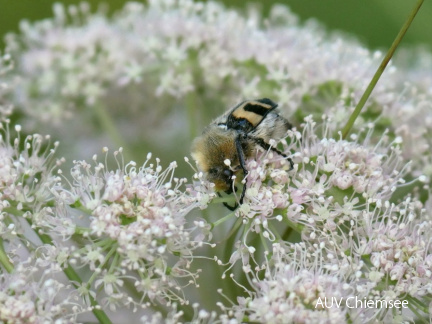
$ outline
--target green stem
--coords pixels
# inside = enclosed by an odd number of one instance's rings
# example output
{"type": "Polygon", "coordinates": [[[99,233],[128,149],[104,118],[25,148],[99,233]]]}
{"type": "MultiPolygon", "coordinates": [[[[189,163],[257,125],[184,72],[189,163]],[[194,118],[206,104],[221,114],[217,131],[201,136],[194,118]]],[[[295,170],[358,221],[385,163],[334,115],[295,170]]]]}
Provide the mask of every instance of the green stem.
{"type": "Polygon", "coordinates": [[[230,213],[224,217],[211,224],[212,226],[212,228],[214,228],[226,221],[232,217],[233,217],[235,216],[235,212],[231,212],[233,213],[230,213]]]}
{"type": "Polygon", "coordinates": [[[381,63],[372,79],[357,105],[354,111],[351,115],[349,119],[342,132],[342,138],[345,139],[349,133],[356,119],[360,113],[365,104],[385,69],[388,63],[392,57],[395,51],[411,24],[424,1],[425,0],[418,0],[418,1],[404,25],[402,27],[397,36],[386,55],[381,63]]]}
{"type": "Polygon", "coordinates": [[[112,260],[110,267],[108,271],[110,273],[114,273],[115,270],[119,263],[120,255],[117,253],[116,253],[113,258],[113,262],[112,260]]]}
{"type": "Polygon", "coordinates": [[[14,266],[13,265],[10,261],[8,256],[5,250],[4,249],[3,243],[3,239],[0,238],[0,263],[5,269],[8,273],[10,273],[14,270],[14,266]]]}
{"type": "Polygon", "coordinates": [[[417,309],[421,310],[423,313],[427,314],[428,312],[428,306],[423,304],[421,301],[416,298],[411,296],[408,296],[404,299],[407,300],[412,306],[413,304],[416,308],[417,309]]]}
{"type": "Polygon", "coordinates": [[[238,218],[232,227],[232,228],[228,234],[227,234],[225,238],[220,241],[221,242],[223,242],[229,239],[233,234],[235,237],[237,232],[238,234],[238,229],[239,229],[243,221],[242,222],[242,218],[238,218]]]}
{"type": "MultiPolygon", "coordinates": [[[[92,311],[95,316],[99,321],[100,323],[107,324],[111,324],[112,322],[106,314],[101,308],[96,300],[89,294],[88,296],[92,307],[92,311]]],[[[68,267],[63,269],[63,271],[67,277],[71,282],[75,282],[82,285],[82,280],[73,268],[69,264],[68,267]]],[[[47,244],[54,245],[52,239],[49,235],[40,233],[38,228],[34,228],[34,231],[42,242],[42,243],[47,244]]],[[[30,219],[26,219],[32,229],[32,222],[30,219]]]]}
{"type": "Polygon", "coordinates": [[[267,252],[270,252],[266,239],[262,233],[259,234],[259,235],[262,245],[267,252]]]}
{"type": "Polygon", "coordinates": [[[124,149],[123,154],[126,161],[130,160],[130,152],[127,148],[127,146],[114,123],[111,117],[101,104],[97,102],[93,107],[95,114],[102,126],[106,133],[108,133],[114,144],[118,148],[122,147],[124,149]]]}
{"type": "Polygon", "coordinates": [[[408,304],[409,309],[417,316],[416,321],[416,323],[422,323],[426,324],[429,323],[418,311],[418,309],[417,309],[410,304],[408,304]]]}
{"type": "MultiPolygon", "coordinates": [[[[105,257],[105,259],[103,263],[98,267],[101,269],[103,269],[108,263],[111,258],[111,256],[115,253],[117,249],[117,245],[115,243],[115,245],[111,247],[111,249],[105,257]]],[[[95,279],[98,273],[95,271],[92,275],[87,282],[87,288],[90,288],[91,285],[95,279]]],[[[111,272],[111,269],[108,271],[111,272]]]]}

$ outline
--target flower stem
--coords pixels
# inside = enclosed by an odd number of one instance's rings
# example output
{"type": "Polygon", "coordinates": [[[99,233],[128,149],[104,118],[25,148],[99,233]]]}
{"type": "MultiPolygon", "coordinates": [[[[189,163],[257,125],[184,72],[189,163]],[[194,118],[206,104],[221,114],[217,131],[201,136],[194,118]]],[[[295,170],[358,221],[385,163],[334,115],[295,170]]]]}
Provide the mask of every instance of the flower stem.
{"type": "Polygon", "coordinates": [[[414,308],[421,311],[422,312],[426,314],[428,313],[428,309],[427,305],[424,305],[421,301],[416,298],[411,296],[407,296],[406,299],[411,305],[411,306],[414,305],[413,309],[414,308]]]}
{"type": "Polygon", "coordinates": [[[230,213],[222,218],[221,218],[215,222],[211,224],[212,226],[212,228],[214,228],[231,218],[235,216],[235,212],[231,212],[233,213],[230,213]]]}
{"type": "Polygon", "coordinates": [[[388,63],[392,57],[395,51],[411,24],[424,1],[425,0],[418,0],[418,1],[404,25],[403,25],[396,38],[391,46],[372,79],[367,88],[363,94],[354,111],[351,115],[347,123],[342,131],[342,138],[345,139],[349,133],[356,119],[360,113],[365,104],[385,69],[388,63]]]}
{"type": "MultiPolygon", "coordinates": [[[[111,324],[112,322],[106,314],[101,308],[97,301],[89,294],[88,296],[92,307],[92,311],[95,316],[99,321],[100,323],[107,324],[111,324]]],[[[67,277],[70,281],[75,283],[82,284],[82,280],[77,273],[72,267],[68,265],[68,267],[64,268],[63,271],[67,277]]],[[[26,218],[27,222],[29,223],[30,227],[34,229],[34,231],[42,242],[42,243],[47,244],[54,245],[52,239],[49,235],[39,232],[38,228],[33,228],[31,220],[26,218]]]]}
{"type": "MultiPolygon", "coordinates": [[[[105,257],[105,261],[99,266],[99,269],[103,270],[110,260],[112,255],[116,252],[118,246],[114,245],[105,257]]],[[[88,288],[90,288],[93,282],[96,278],[98,274],[99,273],[95,271],[88,280],[86,286],[88,288]]],[[[110,271],[108,272],[111,272],[111,268],[110,271]]]]}
{"type": "Polygon", "coordinates": [[[10,273],[14,270],[14,266],[13,265],[10,261],[8,256],[5,250],[4,251],[3,241],[0,237],[0,263],[5,269],[8,273],[10,273]]]}
{"type": "Polygon", "coordinates": [[[238,229],[239,229],[242,223],[242,219],[240,218],[238,218],[232,227],[230,231],[226,236],[224,236],[226,237],[219,242],[223,242],[229,239],[233,234],[235,237],[237,232],[238,234],[238,229]]]}

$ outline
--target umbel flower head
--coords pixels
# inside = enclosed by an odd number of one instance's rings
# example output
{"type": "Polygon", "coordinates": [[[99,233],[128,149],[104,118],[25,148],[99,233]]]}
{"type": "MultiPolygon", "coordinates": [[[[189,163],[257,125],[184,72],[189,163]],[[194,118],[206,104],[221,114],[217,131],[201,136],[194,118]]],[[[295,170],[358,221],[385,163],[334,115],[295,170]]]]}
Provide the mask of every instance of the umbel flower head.
{"type": "Polygon", "coordinates": [[[50,144],[50,137],[37,134],[29,135],[22,138],[20,125],[15,125],[14,131],[10,130],[10,121],[6,120],[0,124],[0,211],[1,215],[0,232],[4,239],[9,238],[5,233],[14,233],[10,238],[10,243],[20,243],[15,235],[21,232],[22,216],[28,219],[35,227],[51,227],[51,219],[52,210],[49,206],[54,198],[50,190],[57,184],[59,178],[53,171],[63,162],[62,158],[58,159],[54,157],[58,143],[50,144]]]}
{"type": "Polygon", "coordinates": [[[214,2],[151,0],[145,4],[129,3],[112,17],[102,10],[92,13],[89,5],[54,7],[54,17],[38,22],[22,22],[19,35],[9,35],[5,41],[11,56],[4,56],[0,64],[0,109],[7,111],[14,104],[18,113],[10,118],[19,121],[28,132],[42,124],[49,130],[62,129],[51,137],[62,139],[74,165],[70,173],[54,176],[54,159],[57,152],[39,135],[12,137],[7,129],[0,141],[0,234],[0,263],[6,271],[0,277],[4,293],[0,293],[0,300],[18,307],[11,309],[0,308],[6,321],[18,321],[30,313],[42,320],[87,321],[74,316],[84,310],[92,311],[100,322],[110,322],[101,313],[112,310],[124,317],[140,309],[135,321],[211,323],[272,322],[395,322],[424,320],[430,317],[431,291],[430,177],[431,91],[430,56],[426,55],[412,67],[391,66],[378,84],[348,138],[342,139],[340,132],[383,55],[369,51],[354,41],[325,33],[314,21],[303,24],[284,6],[275,6],[264,22],[256,8],[243,15],[214,2]],[[173,156],[187,154],[181,141],[199,131],[199,121],[213,118],[240,100],[269,97],[280,105],[281,112],[294,126],[281,143],[269,142],[295,161],[293,171],[284,157],[270,150],[260,150],[245,163],[248,171],[245,202],[231,213],[216,205],[235,202],[237,193],[217,197],[201,172],[190,181],[174,175],[175,161],[164,167],[158,159],[145,158],[148,144],[173,156]],[[409,301],[407,309],[328,309],[317,302],[326,297],[409,301]],[[141,150],[142,158],[130,159],[115,151],[116,166],[110,167],[96,158],[88,164],[82,156],[106,144],[106,135],[120,141],[123,133],[130,148],[124,154],[141,150]],[[24,290],[26,258],[45,270],[41,282],[31,275],[32,289],[24,290]],[[66,293],[65,306],[55,298],[55,292],[66,293]],[[29,312],[22,312],[23,302],[29,300],[29,312]],[[70,297],[77,302],[77,309],[69,306],[70,297]],[[202,209],[205,221],[194,216],[202,209]],[[50,316],[38,316],[45,308],[50,316]],[[61,270],[67,277],[56,276],[61,270]]]}
{"type": "Polygon", "coordinates": [[[340,277],[336,276],[318,265],[322,252],[319,248],[310,256],[302,244],[292,245],[293,253],[288,253],[286,248],[275,242],[272,246],[272,255],[268,257],[264,272],[264,276],[251,274],[249,279],[252,289],[247,298],[239,298],[239,303],[227,311],[227,315],[236,318],[240,322],[245,318],[249,321],[263,323],[316,323],[320,322],[331,323],[344,323],[348,315],[348,309],[344,307],[336,307],[326,308],[320,303],[326,299],[339,301],[348,297],[352,292],[352,288],[340,277]]]}
{"type": "Polygon", "coordinates": [[[193,257],[193,250],[205,244],[206,222],[197,219],[190,223],[184,218],[192,209],[202,207],[204,202],[208,201],[210,193],[199,182],[187,189],[182,187],[187,180],[174,177],[176,162],[171,163],[164,171],[158,158],[156,164],[150,163],[151,153],[141,167],[137,168],[133,161],[123,166],[121,150],[114,153],[118,162],[117,169],[110,171],[106,165],[98,162],[95,155],[94,166],[84,161],[76,161],[71,173],[73,180],[68,191],[59,187],[58,196],[58,206],[67,205],[65,218],[77,208],[89,221],[85,228],[80,229],[88,241],[84,248],[73,253],[74,263],[86,265],[98,273],[95,279],[95,287],[102,286],[109,297],[117,293],[116,302],[122,301],[128,305],[131,301],[121,291],[124,278],[132,279],[136,290],[142,294],[141,301],[159,299],[175,300],[186,303],[181,284],[176,281],[180,278],[187,278],[185,285],[194,284],[197,274],[189,270],[193,257]],[[137,271],[138,277],[125,274],[131,271],[137,271]],[[109,270],[102,270],[109,260],[111,264],[109,270]]]}
{"type": "MultiPolygon", "coordinates": [[[[431,302],[430,293],[432,289],[432,250],[430,244],[430,234],[427,230],[431,225],[430,216],[426,216],[422,205],[418,200],[408,197],[403,201],[397,204],[387,201],[382,205],[369,202],[356,219],[356,224],[351,227],[351,232],[346,241],[338,248],[345,251],[346,259],[340,263],[345,265],[340,268],[342,273],[347,273],[349,263],[357,265],[354,282],[358,295],[367,295],[370,299],[393,300],[406,300],[411,304],[410,311],[428,314],[427,304],[431,302]],[[422,300],[420,309],[415,309],[414,305],[418,300],[422,300]]],[[[369,309],[364,315],[367,320],[374,318],[393,318],[386,308],[373,311],[369,309]]]]}
{"type": "MultiPolygon", "coordinates": [[[[250,231],[260,233],[260,231],[253,228],[257,226],[267,232],[270,218],[280,223],[283,218],[296,223],[304,230],[303,234],[312,234],[317,230],[333,232],[340,224],[349,220],[350,213],[355,215],[369,202],[381,202],[390,199],[394,191],[405,182],[402,177],[409,170],[407,165],[403,165],[398,140],[388,143],[389,138],[384,134],[378,144],[372,148],[368,146],[369,134],[362,141],[360,136],[353,136],[358,140],[350,141],[332,138],[328,130],[329,120],[319,126],[309,115],[302,126],[302,132],[295,130],[289,132],[287,139],[291,144],[283,143],[285,155],[289,155],[294,152],[293,159],[296,163],[294,170],[290,171],[289,165],[284,157],[271,151],[257,153],[256,159],[251,159],[247,164],[249,185],[247,189],[245,203],[236,211],[236,215],[243,218],[245,222],[250,222],[250,231]],[[275,214],[283,211],[283,215],[275,214]]],[[[276,238],[275,233],[270,236],[276,238]]]]}
{"type": "Polygon", "coordinates": [[[58,274],[60,270],[49,269],[39,266],[40,262],[36,262],[36,264],[29,264],[29,262],[23,262],[15,269],[14,273],[10,274],[5,273],[0,276],[0,322],[5,323],[75,323],[78,314],[87,311],[86,307],[79,303],[74,296],[72,285],[66,285],[54,278],[54,274],[58,274]]]}
{"type": "MultiPolygon", "coordinates": [[[[370,79],[382,56],[380,52],[373,53],[354,41],[336,34],[330,35],[323,33],[323,27],[311,21],[299,27],[299,19],[283,6],[274,6],[264,24],[258,10],[252,10],[246,17],[215,2],[156,0],[145,4],[129,3],[118,13],[109,18],[102,10],[91,14],[88,3],[67,8],[60,4],[55,5],[53,18],[38,22],[22,22],[20,35],[9,34],[6,40],[8,50],[16,60],[16,85],[10,101],[32,118],[25,119],[26,124],[33,126],[38,120],[51,127],[53,123],[61,126],[65,142],[73,138],[62,121],[78,115],[86,116],[71,126],[91,133],[95,125],[86,122],[89,116],[98,116],[100,107],[107,110],[126,126],[123,133],[130,134],[128,141],[133,145],[142,138],[158,137],[168,141],[190,128],[180,123],[172,123],[171,115],[182,119],[172,107],[184,108],[194,101],[192,119],[188,126],[193,126],[205,112],[213,117],[242,99],[268,97],[279,103],[291,122],[298,125],[311,113],[316,121],[324,114],[332,118],[337,130],[341,129],[370,79]],[[167,127],[151,127],[158,122],[167,127]]],[[[405,158],[410,159],[419,167],[419,174],[431,175],[428,148],[431,144],[430,136],[432,124],[428,113],[432,96],[428,73],[432,60],[430,55],[424,53],[413,68],[390,66],[374,90],[370,100],[356,123],[357,131],[370,122],[375,123],[377,135],[372,137],[372,141],[380,137],[379,133],[388,127],[390,136],[402,138],[405,144],[401,146],[405,158]]],[[[100,138],[95,130],[93,136],[86,136],[86,149],[90,145],[88,138],[100,138]]]]}
{"type": "MultiPolygon", "coordinates": [[[[258,293],[253,295],[254,301],[239,299],[239,307],[259,322],[282,322],[288,316],[291,322],[302,322],[309,318],[329,316],[329,322],[337,322],[346,317],[346,307],[338,313],[304,313],[293,306],[284,308],[281,304],[294,303],[299,294],[294,294],[287,278],[293,276],[293,283],[309,281],[316,277],[342,288],[345,284],[354,285],[349,292],[340,293],[338,299],[352,297],[391,300],[409,298],[417,300],[428,294],[432,280],[431,248],[424,230],[431,223],[422,210],[423,204],[415,197],[407,197],[404,201],[396,203],[398,192],[408,185],[402,177],[410,172],[410,167],[402,162],[399,140],[389,142],[385,134],[376,146],[369,146],[369,137],[373,130],[366,130],[366,136],[357,135],[350,141],[328,137],[328,120],[319,126],[308,116],[300,131],[290,131],[287,139],[290,144],[283,143],[287,155],[294,150],[295,169],[290,171],[284,157],[270,151],[258,153],[256,159],[248,161],[248,187],[244,203],[231,215],[239,218],[243,224],[241,239],[232,247],[226,275],[240,260],[243,272],[258,293]],[[301,237],[304,251],[302,258],[293,252],[277,260],[268,260],[269,244],[273,244],[273,255],[282,251],[276,247],[293,239],[293,229],[301,237]],[[264,269],[272,277],[271,282],[258,280],[256,273],[264,269]],[[319,271],[324,271],[327,279],[304,268],[319,264],[319,271]],[[281,297],[280,306],[275,306],[269,299],[281,297]],[[309,261],[308,253],[314,256],[317,252],[319,260],[309,261]],[[293,293],[291,300],[283,291],[293,293]],[[270,303],[272,310],[260,303],[270,303]],[[263,245],[256,245],[256,241],[262,241],[263,245]],[[301,268],[291,267],[294,263],[301,268]]],[[[350,318],[361,318],[365,320],[392,318],[387,308],[350,314],[350,318]]],[[[332,294],[327,294],[324,288],[316,289],[331,300],[332,294]]],[[[423,307],[420,312],[427,312],[423,307]]]]}
{"type": "MultiPolygon", "coordinates": [[[[19,57],[17,68],[24,77],[20,87],[24,90],[16,99],[25,106],[31,101],[35,118],[56,120],[68,117],[84,101],[90,106],[100,100],[110,99],[109,88],[116,89],[116,94],[126,86],[141,85],[135,90],[152,92],[159,96],[166,94],[181,98],[196,90],[196,85],[201,83],[207,88],[226,93],[227,80],[237,93],[235,97],[229,93],[224,102],[225,106],[240,98],[252,98],[258,96],[264,87],[278,83],[270,95],[292,112],[297,109],[304,95],[310,93],[313,88],[328,81],[337,80],[355,89],[370,79],[365,66],[372,68],[371,63],[378,62],[380,55],[373,55],[361,46],[347,40],[323,41],[319,26],[311,23],[304,28],[298,28],[298,20],[286,7],[274,6],[267,23],[268,27],[261,30],[258,11],[246,17],[233,10],[228,10],[217,2],[199,3],[188,1],[163,1],[149,1],[147,5],[129,2],[122,11],[110,19],[102,11],[91,15],[88,4],[66,8],[60,4],[54,6],[54,18],[34,23],[22,22],[20,35],[9,35],[7,39],[7,49],[19,57]],[[67,112],[62,112],[59,105],[64,99],[71,103],[67,112]],[[262,68],[266,71],[263,75],[258,71],[262,68]],[[51,103],[46,101],[47,96],[52,99],[51,103]]],[[[383,89],[393,85],[387,80],[388,84],[377,89],[377,98],[383,97],[383,89]]],[[[145,96],[134,93],[134,100],[148,101],[145,96]]]]}

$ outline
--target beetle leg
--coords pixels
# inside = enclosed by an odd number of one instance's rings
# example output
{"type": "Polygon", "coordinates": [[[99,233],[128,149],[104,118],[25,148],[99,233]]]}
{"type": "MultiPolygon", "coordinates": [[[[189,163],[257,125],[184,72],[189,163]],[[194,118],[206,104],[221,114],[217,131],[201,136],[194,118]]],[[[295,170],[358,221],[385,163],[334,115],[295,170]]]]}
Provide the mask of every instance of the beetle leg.
{"type": "MultiPolygon", "coordinates": [[[[223,205],[230,210],[233,211],[239,206],[236,202],[234,206],[227,205],[229,204],[225,202],[224,203],[223,201],[223,205]]],[[[222,196],[218,191],[217,194],[219,197],[223,197],[222,196]]],[[[230,191],[229,193],[231,193],[230,191]]]]}
{"type": "Polygon", "coordinates": [[[292,159],[285,154],[280,151],[276,148],[271,146],[270,144],[266,143],[263,139],[249,136],[247,137],[252,140],[266,150],[271,150],[282,156],[286,158],[290,164],[290,169],[287,171],[290,171],[294,169],[294,164],[292,159]]]}
{"type": "Polygon", "coordinates": [[[246,175],[247,177],[248,171],[245,165],[245,159],[243,150],[241,144],[242,139],[242,135],[239,134],[236,138],[235,142],[238,156],[239,160],[240,166],[244,173],[245,184],[244,185],[239,202],[240,206],[243,202],[246,190],[247,184],[247,180],[246,175]]]}

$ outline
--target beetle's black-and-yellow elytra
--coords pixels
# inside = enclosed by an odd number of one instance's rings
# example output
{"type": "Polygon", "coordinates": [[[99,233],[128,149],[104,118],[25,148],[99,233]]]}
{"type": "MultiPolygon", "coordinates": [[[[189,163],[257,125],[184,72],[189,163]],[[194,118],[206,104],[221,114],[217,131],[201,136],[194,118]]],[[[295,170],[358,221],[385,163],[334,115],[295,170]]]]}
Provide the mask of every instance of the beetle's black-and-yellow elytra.
{"type": "MultiPolygon", "coordinates": [[[[196,160],[199,167],[207,175],[207,179],[215,184],[215,190],[230,193],[235,189],[233,177],[243,170],[245,180],[248,173],[246,168],[245,161],[252,156],[254,150],[258,145],[266,150],[271,150],[288,159],[291,171],[293,167],[293,160],[269,144],[270,139],[281,140],[292,126],[285,118],[280,115],[277,109],[278,105],[267,97],[256,100],[248,100],[242,102],[215,120],[203,130],[203,134],[195,139],[192,146],[192,157],[196,160]]],[[[238,203],[242,205],[245,195],[247,182],[246,180],[238,203]]],[[[233,211],[239,205],[231,206],[223,204],[233,211]]]]}

